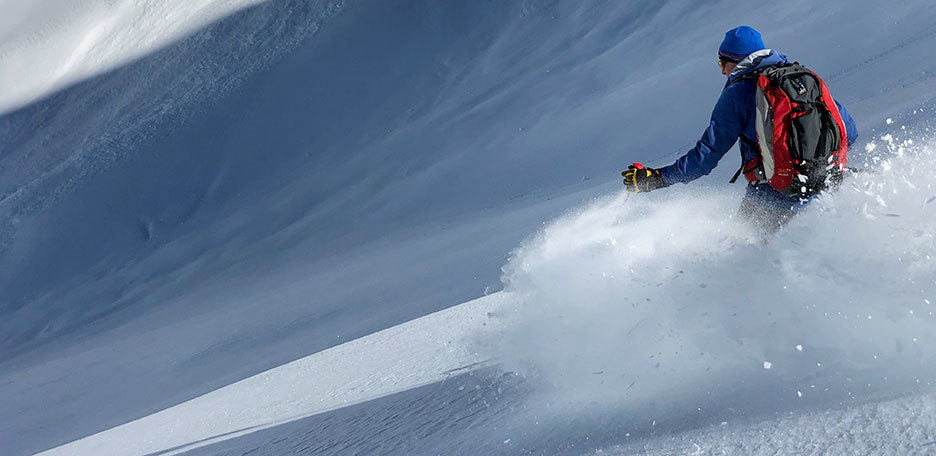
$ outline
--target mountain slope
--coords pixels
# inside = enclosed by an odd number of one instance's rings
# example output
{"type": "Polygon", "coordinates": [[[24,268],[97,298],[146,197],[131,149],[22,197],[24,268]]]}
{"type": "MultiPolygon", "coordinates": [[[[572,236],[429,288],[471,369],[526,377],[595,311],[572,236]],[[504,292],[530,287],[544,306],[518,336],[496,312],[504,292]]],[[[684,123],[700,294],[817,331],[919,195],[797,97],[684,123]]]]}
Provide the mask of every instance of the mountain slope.
{"type": "MultiPolygon", "coordinates": [[[[664,166],[694,143],[723,82],[714,64],[714,50],[724,30],[746,21],[761,29],[768,43],[826,76],[832,90],[858,120],[862,136],[854,161],[895,154],[902,140],[926,143],[935,63],[929,57],[934,36],[932,4],[914,1],[898,7],[870,2],[818,6],[805,1],[754,7],[717,2],[672,1],[620,4],[584,4],[576,2],[413,2],[403,5],[321,1],[243,2],[85,2],[87,16],[63,26],[58,11],[41,12],[1,33],[27,37],[28,47],[7,47],[0,74],[14,74],[22,61],[5,55],[54,55],[62,42],[81,41],[90,23],[113,28],[122,39],[92,40],[105,58],[89,58],[70,77],[12,92],[0,121],[0,386],[0,437],[15,455],[44,450],[144,417],[275,367],[502,288],[499,277],[508,252],[549,220],[571,209],[613,221],[614,210],[587,212],[581,203],[617,190],[617,170],[632,161],[664,166]],[[147,19],[176,8],[191,14],[168,29],[147,19]],[[886,132],[899,138],[891,151],[880,138],[886,132]],[[869,141],[880,149],[862,153],[869,141]]],[[[552,296],[562,281],[588,284],[581,274],[607,265],[577,260],[579,254],[605,261],[615,250],[572,250],[565,261],[536,263],[567,275],[507,276],[532,296],[552,296]]],[[[722,185],[735,166],[724,165],[705,180],[627,205],[683,202],[658,222],[678,227],[687,194],[722,185]]],[[[534,331],[511,333],[517,351],[496,355],[515,361],[555,329],[548,320],[541,328],[519,315],[534,331]]],[[[535,362],[559,384],[576,382],[560,375],[561,346],[535,362]]],[[[869,203],[875,216],[898,219],[914,243],[926,241],[928,231],[869,203]]],[[[927,193],[917,187],[921,200],[882,197],[886,204],[926,209],[927,193]]],[[[730,213],[740,188],[707,203],[730,213]]],[[[596,232],[574,231],[542,245],[592,239],[596,232]]],[[[585,286],[564,290],[575,303],[596,298],[585,286]]],[[[874,245],[876,229],[844,238],[874,245]]],[[[705,278],[707,300],[720,300],[715,282],[705,278]]],[[[587,311],[577,323],[613,318],[587,311]]],[[[797,230],[828,229],[812,219],[797,230]]],[[[901,325],[885,319],[883,330],[892,335],[901,325]]],[[[923,286],[911,297],[933,301],[923,286]]],[[[893,266],[886,254],[875,255],[880,265],[893,266]]],[[[728,263],[715,263],[715,269],[737,273],[728,263]]],[[[658,298],[682,306],[676,294],[658,298]]],[[[664,320],[672,329],[684,329],[677,320],[664,320]]],[[[563,301],[542,304],[560,310],[563,301]]]]}

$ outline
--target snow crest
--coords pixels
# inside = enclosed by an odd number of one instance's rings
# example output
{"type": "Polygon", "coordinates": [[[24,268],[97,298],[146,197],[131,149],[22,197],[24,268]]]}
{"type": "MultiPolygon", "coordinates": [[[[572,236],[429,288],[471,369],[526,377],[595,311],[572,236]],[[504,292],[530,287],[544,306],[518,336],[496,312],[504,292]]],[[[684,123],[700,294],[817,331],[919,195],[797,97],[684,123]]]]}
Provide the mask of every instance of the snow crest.
{"type": "Polygon", "coordinates": [[[824,195],[767,242],[735,217],[737,195],[720,190],[678,186],[651,194],[614,194],[555,221],[516,250],[504,268],[505,288],[518,302],[501,315],[508,327],[484,348],[507,369],[524,373],[552,396],[552,403],[578,407],[605,405],[634,413],[649,412],[658,417],[682,415],[712,408],[759,411],[789,408],[791,403],[835,403],[855,398],[907,392],[919,386],[927,387],[934,370],[931,353],[936,346],[936,164],[932,141],[923,147],[888,136],[863,166],[875,172],[852,174],[836,193],[824,195]]]}
{"type": "Polygon", "coordinates": [[[69,85],[126,63],[169,44],[220,18],[263,1],[258,0],[35,0],[28,2],[0,0],[4,15],[0,19],[0,79],[4,84],[4,90],[0,95],[0,112],[7,112],[69,85]]]}

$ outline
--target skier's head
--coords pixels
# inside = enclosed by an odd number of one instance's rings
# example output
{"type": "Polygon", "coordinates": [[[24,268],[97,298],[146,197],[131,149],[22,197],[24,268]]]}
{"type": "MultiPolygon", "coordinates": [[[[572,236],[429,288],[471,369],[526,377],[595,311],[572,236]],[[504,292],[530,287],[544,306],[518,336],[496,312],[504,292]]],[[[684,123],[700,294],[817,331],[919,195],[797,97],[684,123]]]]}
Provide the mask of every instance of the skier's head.
{"type": "Polygon", "coordinates": [[[751,27],[747,26],[739,26],[728,31],[720,45],[718,53],[719,59],[719,65],[725,75],[729,75],[736,65],[748,55],[759,50],[765,49],[760,33],[751,27]]]}

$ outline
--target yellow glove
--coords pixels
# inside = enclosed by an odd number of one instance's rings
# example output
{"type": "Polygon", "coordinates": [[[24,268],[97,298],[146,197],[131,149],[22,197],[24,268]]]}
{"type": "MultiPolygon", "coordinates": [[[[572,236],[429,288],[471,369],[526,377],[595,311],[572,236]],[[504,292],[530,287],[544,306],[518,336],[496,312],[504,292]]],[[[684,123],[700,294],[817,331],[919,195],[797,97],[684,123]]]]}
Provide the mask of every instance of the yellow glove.
{"type": "Polygon", "coordinates": [[[635,163],[627,167],[629,168],[621,173],[624,179],[625,190],[632,192],[646,192],[661,188],[668,186],[663,180],[659,169],[648,168],[639,163],[635,163]]]}

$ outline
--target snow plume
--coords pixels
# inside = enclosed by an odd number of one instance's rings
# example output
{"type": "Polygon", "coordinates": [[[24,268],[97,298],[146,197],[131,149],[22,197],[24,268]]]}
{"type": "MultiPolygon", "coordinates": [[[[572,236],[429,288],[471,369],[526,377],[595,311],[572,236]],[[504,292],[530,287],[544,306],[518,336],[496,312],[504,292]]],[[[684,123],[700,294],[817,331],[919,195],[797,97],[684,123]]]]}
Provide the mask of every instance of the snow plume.
{"type": "Polygon", "coordinates": [[[867,160],[874,173],[852,174],[836,193],[823,196],[767,241],[734,217],[738,195],[692,186],[676,186],[653,194],[613,195],[555,221],[516,250],[504,268],[505,290],[515,302],[501,313],[506,329],[486,345],[491,357],[499,359],[505,369],[522,373],[555,405],[592,408],[599,404],[647,421],[710,412],[719,417],[746,411],[759,413],[810,404],[825,404],[904,392],[917,387],[928,388],[936,366],[932,354],[936,346],[936,159],[932,147],[918,147],[889,137],[878,152],[887,155],[867,160]]]}

